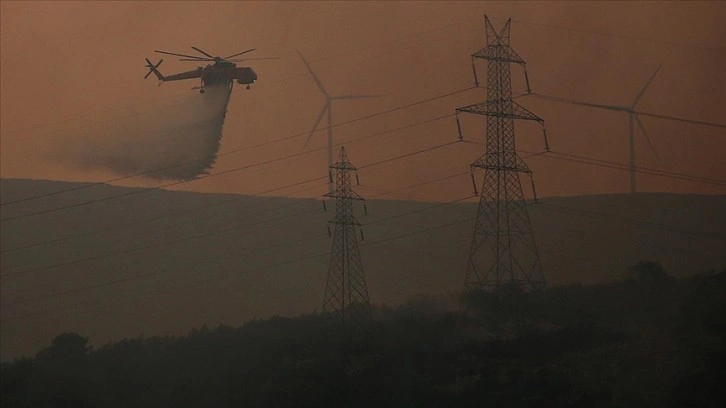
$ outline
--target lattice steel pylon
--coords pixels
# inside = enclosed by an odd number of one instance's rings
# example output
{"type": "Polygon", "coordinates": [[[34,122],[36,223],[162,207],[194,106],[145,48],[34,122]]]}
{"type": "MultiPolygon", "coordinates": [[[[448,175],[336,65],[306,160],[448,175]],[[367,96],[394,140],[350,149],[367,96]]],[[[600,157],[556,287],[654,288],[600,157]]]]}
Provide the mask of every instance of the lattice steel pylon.
{"type": "Polygon", "coordinates": [[[353,201],[364,201],[361,196],[352,190],[351,183],[352,172],[356,174],[356,182],[358,182],[356,168],[349,162],[344,147],[341,147],[339,160],[330,166],[330,179],[335,185],[335,191],[324,196],[328,198],[335,198],[336,215],[328,222],[334,227],[332,236],[333,240],[330,256],[329,266],[323,306],[324,312],[339,313],[340,321],[345,327],[350,326],[364,329],[368,326],[371,316],[371,310],[356,232],[356,228],[361,226],[353,214],[353,201]]]}
{"type": "MultiPolygon", "coordinates": [[[[514,119],[535,120],[542,125],[546,149],[549,150],[543,119],[518,104],[512,100],[510,64],[515,63],[525,66],[525,78],[528,94],[530,89],[524,60],[509,46],[511,18],[498,33],[485,15],[487,46],[472,55],[472,64],[475,80],[478,86],[475,59],[487,60],[487,99],[483,102],[456,109],[459,138],[463,138],[458,114],[463,112],[486,116],[486,153],[471,165],[475,193],[476,185],[473,173],[474,168],[484,169],[484,176],[465,278],[464,291],[481,290],[499,292],[504,289],[535,290],[543,288],[546,283],[542,269],[518,173],[533,173],[517,154],[515,148],[514,119]]],[[[532,182],[533,196],[536,201],[536,193],[532,182]]]]}

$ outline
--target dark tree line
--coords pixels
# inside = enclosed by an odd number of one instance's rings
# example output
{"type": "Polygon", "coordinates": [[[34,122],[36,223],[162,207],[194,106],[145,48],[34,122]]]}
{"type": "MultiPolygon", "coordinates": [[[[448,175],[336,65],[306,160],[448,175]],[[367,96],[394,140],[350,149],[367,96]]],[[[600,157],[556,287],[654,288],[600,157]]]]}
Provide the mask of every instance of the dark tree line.
{"type": "Polygon", "coordinates": [[[505,295],[475,294],[464,298],[459,311],[440,307],[440,299],[421,297],[397,308],[375,307],[375,322],[367,332],[343,331],[326,315],[311,315],[250,321],[241,327],[196,328],[184,336],[127,339],[93,349],[87,338],[75,333],[62,333],[34,357],[1,364],[1,403],[5,407],[306,407],[579,406],[724,406],[726,374],[726,271],[699,274],[688,279],[673,279],[656,263],[641,263],[628,269],[629,278],[608,284],[561,286],[535,294],[509,293],[505,295]]]}

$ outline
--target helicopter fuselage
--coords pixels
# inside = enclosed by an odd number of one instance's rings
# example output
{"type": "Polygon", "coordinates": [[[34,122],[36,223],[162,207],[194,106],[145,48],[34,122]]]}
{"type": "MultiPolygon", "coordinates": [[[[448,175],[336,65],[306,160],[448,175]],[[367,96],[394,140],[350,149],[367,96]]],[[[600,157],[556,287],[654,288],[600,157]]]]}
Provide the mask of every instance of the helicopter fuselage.
{"type": "Polygon", "coordinates": [[[204,86],[211,86],[229,84],[235,80],[240,84],[247,85],[253,84],[257,80],[258,76],[251,67],[236,67],[236,64],[225,62],[215,62],[217,63],[207,65],[206,67],[199,67],[200,75],[203,85],[204,86]]]}

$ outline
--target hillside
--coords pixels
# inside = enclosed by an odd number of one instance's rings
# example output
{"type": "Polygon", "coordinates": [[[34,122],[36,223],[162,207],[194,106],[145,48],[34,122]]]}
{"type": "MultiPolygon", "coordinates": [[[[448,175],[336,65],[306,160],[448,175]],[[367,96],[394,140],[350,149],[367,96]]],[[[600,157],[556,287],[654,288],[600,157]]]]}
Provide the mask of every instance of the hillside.
{"type": "MultiPolygon", "coordinates": [[[[60,332],[75,331],[90,337],[96,345],[123,338],[184,333],[191,327],[241,324],[251,319],[276,315],[289,316],[317,311],[322,301],[330,242],[325,225],[329,217],[318,200],[189,193],[158,190],[136,194],[138,189],[101,185],[2,207],[2,312],[1,350],[3,360],[36,352],[60,332]],[[93,200],[97,203],[16,219],[6,219],[30,213],[93,200]]],[[[679,276],[726,266],[725,240],[726,220],[726,196],[704,196],[661,194],[642,194],[549,198],[529,207],[545,274],[552,286],[573,282],[594,283],[620,278],[627,267],[641,260],[659,261],[672,275],[679,276]]],[[[435,203],[373,200],[368,202],[369,217],[359,217],[364,224],[365,242],[360,245],[371,301],[376,304],[397,305],[418,294],[457,294],[461,287],[476,203],[441,205],[435,203]]],[[[83,185],[63,182],[3,179],[0,184],[3,203],[83,185]]]]}

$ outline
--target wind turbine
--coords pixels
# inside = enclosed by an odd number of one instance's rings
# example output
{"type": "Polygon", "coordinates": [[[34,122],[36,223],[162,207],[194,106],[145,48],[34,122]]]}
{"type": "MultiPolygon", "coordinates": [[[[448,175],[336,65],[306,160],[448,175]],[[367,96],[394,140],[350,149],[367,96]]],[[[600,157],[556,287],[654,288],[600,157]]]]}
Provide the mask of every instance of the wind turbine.
{"type": "MultiPolygon", "coordinates": [[[[328,148],[328,166],[333,165],[333,136],[332,129],[333,125],[332,118],[332,102],[335,100],[344,100],[368,98],[380,97],[382,95],[349,95],[331,96],[327,91],[308,63],[298,50],[298,53],[303,61],[318,87],[325,97],[325,103],[304,145],[306,148],[323,117],[327,112],[327,126],[328,148]]],[[[333,186],[332,181],[328,181],[329,193],[333,193],[333,186]]]]}
{"type": "Polygon", "coordinates": [[[657,153],[645,130],[645,128],[637,115],[644,114],[648,116],[653,116],[635,110],[636,106],[661,68],[661,63],[639,92],[630,106],[611,105],[599,104],[545,96],[537,94],[536,96],[561,102],[590,107],[615,111],[624,112],[628,113],[630,162],[629,164],[630,172],[630,192],[635,194],[636,188],[635,167],[636,163],[634,129],[634,121],[640,129],[654,154],[658,157],[657,153]]]}

